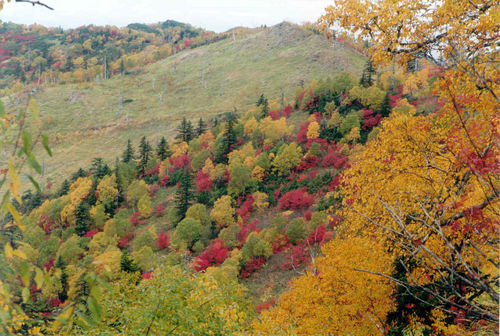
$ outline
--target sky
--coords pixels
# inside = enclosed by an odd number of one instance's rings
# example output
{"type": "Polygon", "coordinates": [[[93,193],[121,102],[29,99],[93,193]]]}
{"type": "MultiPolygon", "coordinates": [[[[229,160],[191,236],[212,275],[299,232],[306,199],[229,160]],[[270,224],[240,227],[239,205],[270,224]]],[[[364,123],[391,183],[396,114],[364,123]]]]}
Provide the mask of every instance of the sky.
{"type": "Polygon", "coordinates": [[[40,6],[35,6],[25,3],[17,3],[13,2],[5,3],[5,7],[0,13],[0,21],[28,24],[36,23],[51,27],[73,28],[87,24],[125,26],[131,23],[154,23],[171,19],[191,24],[195,26],[218,32],[225,31],[236,26],[254,27],[262,25],[273,25],[284,21],[288,21],[296,23],[313,22],[323,14],[325,8],[335,0],[40,0],[55,9],[52,11],[40,6]]]}

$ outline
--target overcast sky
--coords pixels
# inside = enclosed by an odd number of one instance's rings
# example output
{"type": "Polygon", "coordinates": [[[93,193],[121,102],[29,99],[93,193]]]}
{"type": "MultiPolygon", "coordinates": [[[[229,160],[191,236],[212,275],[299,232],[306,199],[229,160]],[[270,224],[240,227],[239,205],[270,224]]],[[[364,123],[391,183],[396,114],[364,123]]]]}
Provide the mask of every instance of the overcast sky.
{"type": "Polygon", "coordinates": [[[331,4],[334,0],[41,0],[54,8],[54,12],[39,6],[33,6],[29,4],[12,2],[5,4],[4,8],[0,13],[0,21],[30,24],[37,23],[47,26],[55,27],[72,28],[87,24],[125,26],[130,23],[154,23],[171,19],[192,24],[192,25],[219,32],[224,31],[236,26],[256,27],[263,24],[272,25],[286,20],[297,23],[312,22],[324,13],[324,8],[331,4]]]}

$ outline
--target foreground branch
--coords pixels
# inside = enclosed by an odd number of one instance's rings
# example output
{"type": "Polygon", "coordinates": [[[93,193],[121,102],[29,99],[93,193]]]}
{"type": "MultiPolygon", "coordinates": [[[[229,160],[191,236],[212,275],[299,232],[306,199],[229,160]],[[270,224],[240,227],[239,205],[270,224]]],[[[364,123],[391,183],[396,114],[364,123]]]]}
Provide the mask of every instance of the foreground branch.
{"type": "Polygon", "coordinates": [[[15,2],[20,2],[29,3],[33,5],[33,6],[37,5],[45,7],[50,10],[54,10],[55,9],[39,1],[29,0],[15,0],[15,2]]]}

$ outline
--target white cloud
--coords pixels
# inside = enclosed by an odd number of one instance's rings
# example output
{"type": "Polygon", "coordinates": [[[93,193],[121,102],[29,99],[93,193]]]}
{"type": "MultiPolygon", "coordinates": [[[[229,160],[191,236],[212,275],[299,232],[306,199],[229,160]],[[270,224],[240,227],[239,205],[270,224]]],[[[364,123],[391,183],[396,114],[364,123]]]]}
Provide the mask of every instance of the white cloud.
{"type": "Polygon", "coordinates": [[[87,24],[124,26],[132,22],[153,23],[172,19],[219,32],[238,26],[256,27],[263,24],[270,25],[278,23],[284,20],[300,23],[307,21],[314,21],[323,14],[324,9],[334,0],[174,0],[41,0],[47,4],[55,8],[54,12],[39,6],[32,6],[28,4],[11,2],[6,4],[4,8],[0,13],[0,20],[28,24],[38,23],[47,26],[61,26],[65,28],[72,28],[87,24]]]}

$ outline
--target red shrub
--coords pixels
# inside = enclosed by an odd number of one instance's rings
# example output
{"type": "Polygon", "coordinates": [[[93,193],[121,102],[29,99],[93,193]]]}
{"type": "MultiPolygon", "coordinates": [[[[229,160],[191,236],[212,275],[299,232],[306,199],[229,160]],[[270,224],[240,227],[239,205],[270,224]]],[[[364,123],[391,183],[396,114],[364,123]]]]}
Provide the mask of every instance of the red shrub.
{"type": "Polygon", "coordinates": [[[336,169],[341,169],[346,165],[347,161],[347,157],[339,153],[335,152],[328,152],[323,158],[321,165],[324,167],[329,167],[333,166],[336,169]]]}
{"type": "Polygon", "coordinates": [[[338,176],[333,177],[330,183],[329,182],[328,190],[331,191],[335,190],[340,184],[340,175],[336,175],[338,176]]]}
{"type": "Polygon", "coordinates": [[[254,200],[251,194],[248,194],[246,199],[242,206],[237,210],[236,211],[243,221],[243,223],[246,223],[249,217],[251,212],[253,209],[253,204],[254,200]]]}
{"type": "Polygon", "coordinates": [[[309,210],[304,213],[304,218],[306,222],[309,222],[311,220],[312,216],[312,212],[309,210]]]}
{"type": "Polygon", "coordinates": [[[129,221],[134,225],[132,226],[137,226],[141,224],[141,222],[139,218],[140,216],[140,212],[136,211],[135,213],[134,211],[129,221]]]}
{"type": "Polygon", "coordinates": [[[282,210],[286,210],[290,209],[295,210],[307,208],[313,204],[314,200],[313,196],[308,193],[305,187],[303,188],[287,192],[279,200],[279,208],[282,210]]]}
{"type": "Polygon", "coordinates": [[[254,221],[247,225],[245,225],[241,223],[239,224],[240,228],[240,231],[237,236],[238,241],[242,243],[243,244],[246,240],[248,236],[251,232],[260,232],[260,229],[257,228],[257,224],[260,224],[259,220],[254,220],[254,221]]]}
{"type": "Polygon", "coordinates": [[[142,276],[143,279],[150,279],[152,276],[152,272],[146,272],[148,273],[143,273],[142,276]]]}
{"type": "Polygon", "coordinates": [[[54,261],[56,260],[52,257],[50,257],[48,262],[43,263],[43,267],[48,271],[54,266],[54,261]]]}
{"type": "Polygon", "coordinates": [[[269,112],[269,114],[272,120],[277,120],[281,117],[280,116],[281,111],[279,110],[273,110],[269,112]]]}
{"type": "Polygon", "coordinates": [[[49,302],[49,307],[51,307],[51,308],[59,306],[62,302],[61,301],[59,298],[54,298],[56,299],[51,299],[49,302]]]}
{"type": "Polygon", "coordinates": [[[199,272],[204,270],[211,266],[218,265],[222,264],[224,262],[228,255],[229,250],[225,247],[223,241],[219,239],[216,239],[213,244],[208,247],[196,260],[197,266],[193,267],[199,272]]]}
{"type": "Polygon", "coordinates": [[[300,244],[292,248],[290,252],[287,256],[288,261],[284,262],[281,266],[282,271],[283,270],[289,270],[297,267],[303,263],[307,265],[310,261],[310,257],[308,249],[304,247],[304,246],[300,244]]]}
{"type": "Polygon", "coordinates": [[[126,236],[121,238],[118,244],[120,248],[124,248],[129,245],[130,241],[128,237],[126,236]]]}
{"type": "Polygon", "coordinates": [[[272,246],[273,254],[276,254],[290,247],[291,245],[285,233],[279,238],[279,239],[273,242],[272,241],[272,246]]]}
{"type": "Polygon", "coordinates": [[[285,105],[283,112],[282,111],[282,116],[286,117],[286,118],[290,117],[291,113],[291,107],[292,106],[288,105],[286,107],[285,105]]]}
{"type": "Polygon", "coordinates": [[[159,174],[159,170],[161,163],[159,163],[154,167],[145,172],[145,175],[156,176],[159,174]]]}
{"type": "Polygon", "coordinates": [[[363,112],[364,124],[362,128],[364,130],[368,130],[377,125],[380,121],[382,119],[382,115],[379,114],[373,115],[373,111],[371,109],[367,109],[363,108],[363,112]]]}
{"type": "Polygon", "coordinates": [[[299,130],[297,134],[297,142],[299,143],[303,143],[307,142],[307,133],[309,125],[309,121],[308,121],[301,123],[299,130]]]}
{"type": "Polygon", "coordinates": [[[172,159],[171,157],[169,160],[175,170],[182,168],[188,167],[190,164],[190,159],[188,155],[187,154],[183,154],[172,159]]]}
{"type": "Polygon", "coordinates": [[[98,230],[94,229],[89,231],[84,235],[84,237],[88,237],[92,238],[93,236],[99,232],[98,230]]]}
{"type": "Polygon", "coordinates": [[[201,170],[200,170],[196,176],[196,184],[199,192],[200,191],[209,191],[212,187],[213,183],[210,179],[210,177],[201,170]]]}
{"type": "Polygon", "coordinates": [[[170,243],[168,233],[161,231],[157,238],[156,244],[159,249],[164,249],[168,247],[170,243]]]}
{"type": "Polygon", "coordinates": [[[164,215],[164,213],[165,207],[163,203],[160,203],[156,208],[154,214],[155,217],[160,217],[164,215]]]}
{"type": "Polygon", "coordinates": [[[308,157],[304,158],[296,169],[298,171],[303,171],[313,167],[316,167],[318,164],[320,160],[318,157],[308,157]]]}
{"type": "Polygon", "coordinates": [[[323,241],[324,238],[326,233],[326,227],[323,225],[321,225],[310,233],[308,237],[306,239],[309,244],[312,245],[319,242],[323,241]]]}
{"type": "Polygon", "coordinates": [[[240,277],[244,279],[247,278],[254,272],[263,266],[265,262],[265,257],[261,256],[262,257],[256,257],[252,259],[247,263],[245,265],[242,269],[240,273],[240,277]]]}
{"type": "Polygon", "coordinates": [[[161,177],[160,184],[160,185],[164,187],[170,183],[170,177],[168,174],[166,175],[162,178],[161,177]]]}
{"type": "Polygon", "coordinates": [[[157,184],[154,184],[150,186],[148,191],[151,198],[152,197],[155,195],[159,188],[157,184]]]}
{"type": "Polygon", "coordinates": [[[262,311],[267,310],[273,306],[275,304],[276,300],[277,299],[273,298],[261,304],[256,307],[256,311],[257,313],[261,313],[262,311]]]}

